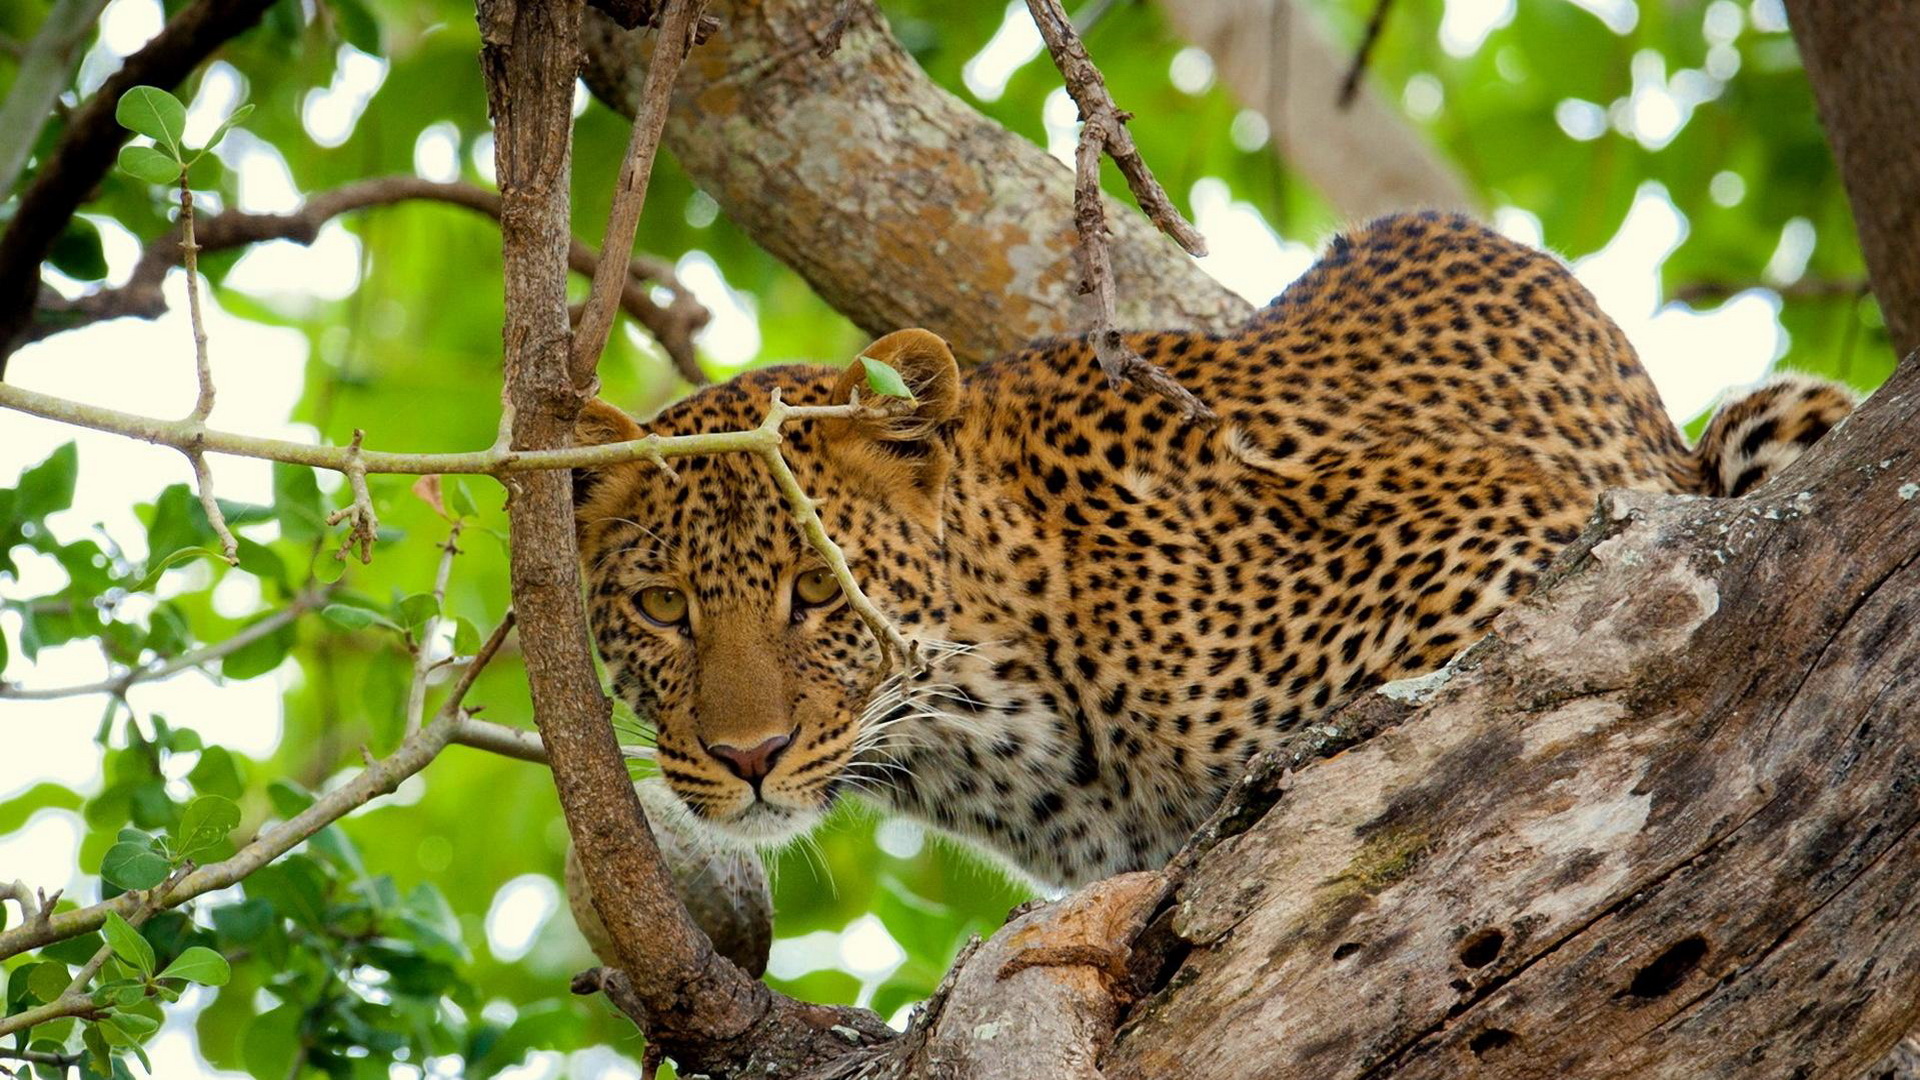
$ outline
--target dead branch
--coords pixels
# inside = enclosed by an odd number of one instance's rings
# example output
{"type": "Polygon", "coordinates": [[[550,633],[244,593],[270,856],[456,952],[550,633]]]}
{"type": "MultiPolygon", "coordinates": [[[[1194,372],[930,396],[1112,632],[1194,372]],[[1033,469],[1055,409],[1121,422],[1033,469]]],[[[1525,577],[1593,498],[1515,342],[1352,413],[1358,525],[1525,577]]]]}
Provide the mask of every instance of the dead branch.
{"type": "Polygon", "coordinates": [[[1077,235],[1076,254],[1083,280],[1080,291],[1094,296],[1095,322],[1090,336],[1100,365],[1114,388],[1128,381],[1174,402],[1190,420],[1210,424],[1216,419],[1211,410],[1163,370],[1141,358],[1127,346],[1116,325],[1118,305],[1099,179],[1101,154],[1111,157],[1126,179],[1133,196],[1152,222],[1194,256],[1206,254],[1205,239],[1182,217],[1150,171],[1124,126],[1130,115],[1118,109],[1059,0],[1028,0],[1028,5],[1067,88],[1079,108],[1082,124],[1076,156],[1074,215],[1077,235]]]}
{"type": "MultiPolygon", "coordinates": [[[[199,250],[227,250],[279,238],[304,245],[313,243],[323,225],[344,213],[416,200],[446,203],[499,219],[501,207],[499,194],[472,184],[435,182],[411,176],[389,176],[351,183],[310,197],[300,209],[282,214],[227,211],[199,223],[199,250]]],[[[660,343],[682,377],[698,385],[708,381],[699,366],[692,338],[710,319],[710,314],[676,277],[669,262],[641,254],[632,258],[618,295],[619,305],[660,343]],[[664,307],[650,296],[651,285],[666,288],[671,299],[664,307]]],[[[126,283],[67,301],[51,293],[43,297],[32,322],[22,331],[21,344],[107,319],[122,317],[157,318],[167,310],[161,287],[169,270],[178,265],[179,237],[170,235],[147,244],[126,283]]],[[[601,262],[598,252],[576,241],[569,246],[568,264],[574,272],[592,276],[601,262]]]]}
{"type": "Polygon", "coordinates": [[[665,125],[674,83],[685,54],[691,49],[705,0],[665,0],[656,47],[613,198],[601,246],[600,262],[593,272],[590,292],[574,330],[571,365],[575,385],[591,384],[613,323],[615,307],[630,284],[631,272],[628,265],[658,146],[665,125]]]}
{"type": "Polygon", "coordinates": [[[1342,82],[1337,104],[1342,111],[1350,108],[1356,98],[1362,81],[1392,5],[1392,0],[1375,0],[1375,4],[1362,37],[1342,82]]]}

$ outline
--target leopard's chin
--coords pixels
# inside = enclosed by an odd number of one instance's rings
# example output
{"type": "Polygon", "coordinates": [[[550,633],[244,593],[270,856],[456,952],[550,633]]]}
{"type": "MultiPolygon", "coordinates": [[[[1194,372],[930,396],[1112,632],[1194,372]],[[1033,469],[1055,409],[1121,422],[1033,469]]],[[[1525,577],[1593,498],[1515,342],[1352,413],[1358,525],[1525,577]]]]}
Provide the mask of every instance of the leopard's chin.
{"type": "Polygon", "coordinates": [[[753,850],[781,847],[814,829],[825,817],[831,803],[815,808],[795,807],[756,800],[728,816],[712,816],[695,811],[672,788],[663,777],[651,777],[636,784],[635,789],[650,819],[682,835],[729,850],[753,850]]]}

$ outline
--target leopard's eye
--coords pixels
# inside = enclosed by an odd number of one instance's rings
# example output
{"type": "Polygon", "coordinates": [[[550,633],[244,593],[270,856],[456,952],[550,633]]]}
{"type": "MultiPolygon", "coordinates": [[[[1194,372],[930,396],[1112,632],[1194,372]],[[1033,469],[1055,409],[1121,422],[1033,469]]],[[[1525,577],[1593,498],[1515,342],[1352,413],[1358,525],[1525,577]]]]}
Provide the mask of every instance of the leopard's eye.
{"type": "Polygon", "coordinates": [[[796,612],[803,607],[817,607],[837,599],[840,594],[840,585],[830,569],[816,568],[799,575],[795,580],[794,591],[796,612]]]}
{"type": "Polygon", "coordinates": [[[642,614],[651,621],[663,626],[677,626],[685,623],[688,612],[688,601],[685,593],[675,588],[658,586],[644,589],[639,593],[639,604],[642,614]]]}

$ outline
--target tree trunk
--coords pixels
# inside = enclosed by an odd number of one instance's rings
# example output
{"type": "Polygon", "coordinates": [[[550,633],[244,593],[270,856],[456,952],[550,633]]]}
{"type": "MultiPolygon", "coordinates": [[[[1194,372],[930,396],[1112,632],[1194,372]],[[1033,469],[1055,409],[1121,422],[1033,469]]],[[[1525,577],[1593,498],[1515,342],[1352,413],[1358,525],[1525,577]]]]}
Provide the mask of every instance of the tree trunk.
{"type": "Polygon", "coordinates": [[[1294,0],[1216,0],[1206,3],[1160,0],[1158,7],[1175,31],[1213,56],[1223,82],[1244,107],[1255,110],[1267,120],[1274,150],[1343,214],[1356,221],[1411,207],[1477,211],[1483,209],[1460,173],[1434,149],[1400,111],[1361,83],[1349,105],[1339,104],[1351,56],[1331,42],[1314,11],[1294,0]]]}
{"type": "Polygon", "coordinates": [[[1920,157],[1913,138],[1920,129],[1920,3],[1857,4],[1788,0],[1791,27],[1814,91],[1817,108],[1846,185],[1874,291],[1896,351],[1903,355],[1920,348],[1920,157]]]}
{"type": "MultiPolygon", "coordinates": [[[[680,79],[665,138],[684,168],[755,241],[797,270],[828,303],[874,335],[920,325],[947,339],[963,362],[976,362],[1012,350],[1037,337],[1084,331],[1093,318],[1073,258],[1072,170],[933,84],[892,37],[870,0],[851,0],[851,19],[838,50],[824,60],[814,50],[839,4],[789,0],[728,0],[711,4],[721,29],[691,54],[680,79]]],[[[1250,306],[1206,275],[1133,208],[1110,201],[1108,209],[1122,326],[1228,328],[1250,315],[1250,306]]],[[[637,105],[652,37],[622,30],[603,14],[589,10],[583,37],[585,81],[601,99],[629,117],[637,105]]]]}

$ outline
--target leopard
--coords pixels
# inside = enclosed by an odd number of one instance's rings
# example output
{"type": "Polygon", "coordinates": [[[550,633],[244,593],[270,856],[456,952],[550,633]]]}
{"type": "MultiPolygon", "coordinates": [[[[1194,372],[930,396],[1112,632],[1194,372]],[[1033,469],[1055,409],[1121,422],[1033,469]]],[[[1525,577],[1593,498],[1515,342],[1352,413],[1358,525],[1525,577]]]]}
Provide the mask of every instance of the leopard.
{"type": "Polygon", "coordinates": [[[1251,757],[1375,686],[1439,669],[1530,590],[1610,488],[1723,498],[1746,497],[1847,416],[1856,399],[1844,386],[1796,375],[1774,380],[1725,404],[1690,448],[1625,336],[1558,257],[1508,238],[1467,216],[1417,212],[1385,217],[1334,237],[1311,268],[1236,331],[1129,331],[1123,346],[1169,374],[1216,413],[1213,424],[1194,422],[1164,395],[1110,381],[1088,336],[1047,338],[962,373],[949,344],[924,328],[887,333],[848,365],[766,366],[696,390],[643,424],[601,400],[588,402],[573,432],[578,445],[755,428],[774,405],[837,405],[873,397],[867,359],[894,369],[910,394],[891,409],[851,410],[785,427],[781,453],[874,609],[924,649],[926,664],[900,670],[803,531],[766,461],[747,453],[676,458],[672,473],[643,460],[574,471],[575,520],[590,620],[613,692],[651,725],[659,774],[652,806],[718,843],[777,846],[803,835],[851,795],[987,852],[1041,888],[1065,888],[1166,862],[1223,797],[1251,757]]]}

